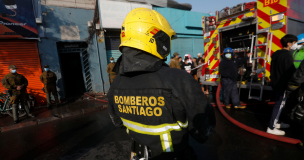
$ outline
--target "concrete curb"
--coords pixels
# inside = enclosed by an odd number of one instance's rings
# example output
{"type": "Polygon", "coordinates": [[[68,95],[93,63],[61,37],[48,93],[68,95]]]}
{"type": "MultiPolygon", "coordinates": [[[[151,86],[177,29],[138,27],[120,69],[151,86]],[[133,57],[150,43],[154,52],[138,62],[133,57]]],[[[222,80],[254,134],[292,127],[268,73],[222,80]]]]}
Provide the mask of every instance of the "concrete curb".
{"type": "Polygon", "coordinates": [[[22,122],[15,124],[7,126],[4,126],[0,128],[0,132],[4,132],[21,128],[37,125],[53,121],[69,117],[82,114],[98,111],[102,110],[109,107],[107,106],[109,105],[102,105],[104,106],[91,108],[86,109],[82,109],[77,111],[65,113],[64,114],[60,114],[56,117],[57,116],[46,117],[46,118],[31,120],[33,121],[22,122]]]}

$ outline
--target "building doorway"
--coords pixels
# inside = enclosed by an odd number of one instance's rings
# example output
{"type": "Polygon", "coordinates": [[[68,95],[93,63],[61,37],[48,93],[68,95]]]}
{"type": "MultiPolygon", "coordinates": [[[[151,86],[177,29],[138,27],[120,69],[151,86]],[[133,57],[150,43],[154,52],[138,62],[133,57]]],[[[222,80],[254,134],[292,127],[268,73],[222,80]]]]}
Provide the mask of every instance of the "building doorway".
{"type": "Polygon", "coordinates": [[[80,55],[81,54],[76,52],[72,52],[70,53],[60,53],[61,70],[62,74],[64,87],[66,98],[69,98],[79,96],[83,94],[86,90],[83,77],[82,66],[80,55]]]}

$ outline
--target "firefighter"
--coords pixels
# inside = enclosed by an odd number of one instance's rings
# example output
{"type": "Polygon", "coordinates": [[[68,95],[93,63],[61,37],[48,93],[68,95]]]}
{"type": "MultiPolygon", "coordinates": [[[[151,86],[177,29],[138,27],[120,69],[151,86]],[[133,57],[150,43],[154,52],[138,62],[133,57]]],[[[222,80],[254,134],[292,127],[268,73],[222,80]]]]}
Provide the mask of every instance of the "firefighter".
{"type": "Polygon", "coordinates": [[[293,55],[295,68],[298,68],[299,67],[301,62],[303,61],[304,57],[304,46],[303,48],[304,42],[304,34],[301,34],[297,36],[298,40],[296,44],[291,47],[292,52],[293,50],[293,55]]]}
{"type": "Polygon", "coordinates": [[[18,123],[19,122],[18,107],[19,101],[21,104],[21,106],[23,106],[26,112],[28,117],[36,117],[30,113],[29,107],[26,102],[28,97],[27,91],[26,89],[28,85],[28,82],[26,78],[22,75],[17,73],[17,67],[14,65],[10,65],[8,68],[10,72],[9,74],[5,75],[1,82],[4,88],[8,89],[10,94],[10,104],[12,104],[12,111],[13,115],[14,123],[18,123]]]}
{"type": "Polygon", "coordinates": [[[180,65],[178,57],[179,57],[179,55],[176,51],[173,56],[174,56],[174,57],[170,63],[170,68],[174,68],[181,69],[181,65],[180,65]]]}
{"type": "Polygon", "coordinates": [[[197,142],[204,143],[213,132],[215,125],[215,119],[214,110],[201,90],[199,85],[191,75],[179,69],[171,68],[164,62],[166,57],[169,55],[171,47],[171,38],[177,34],[171,27],[168,21],[157,11],[145,8],[136,8],[127,15],[122,25],[121,34],[121,44],[119,48],[123,55],[117,60],[114,70],[118,74],[112,84],[108,93],[108,112],[115,126],[122,128],[126,127],[126,131],[134,141],[132,147],[132,158],[137,159],[154,160],[158,159],[163,160],[178,160],[182,159],[195,160],[196,158],[194,151],[188,144],[190,134],[197,142]]]}
{"type": "Polygon", "coordinates": [[[41,75],[40,77],[40,81],[44,84],[44,90],[46,94],[47,102],[47,108],[51,109],[51,94],[53,94],[57,107],[59,107],[59,102],[58,97],[56,84],[57,78],[56,74],[54,72],[50,71],[50,69],[48,65],[45,65],[44,67],[44,71],[41,75]]]}
{"type": "Polygon", "coordinates": [[[116,73],[112,71],[116,63],[115,62],[113,57],[111,57],[110,60],[110,62],[107,67],[107,71],[109,75],[110,79],[110,80],[111,85],[116,76],[116,73]]]}
{"type": "Polygon", "coordinates": [[[219,72],[221,75],[221,79],[223,87],[224,99],[224,101],[226,108],[231,108],[229,104],[230,97],[231,95],[232,105],[234,108],[238,108],[243,109],[247,107],[245,106],[241,106],[240,104],[239,95],[237,87],[238,68],[242,63],[246,63],[248,58],[253,53],[249,53],[248,55],[241,59],[235,59],[233,53],[233,49],[228,47],[224,51],[224,56],[222,61],[220,62],[219,67],[219,72]]]}

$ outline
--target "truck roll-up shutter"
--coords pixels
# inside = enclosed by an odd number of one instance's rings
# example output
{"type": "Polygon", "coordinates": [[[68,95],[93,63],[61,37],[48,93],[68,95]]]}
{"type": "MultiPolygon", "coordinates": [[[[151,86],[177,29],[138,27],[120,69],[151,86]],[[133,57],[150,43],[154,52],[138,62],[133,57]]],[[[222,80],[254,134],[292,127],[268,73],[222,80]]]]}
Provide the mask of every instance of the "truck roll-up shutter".
{"type": "MultiPolygon", "coordinates": [[[[37,45],[37,41],[33,40],[0,40],[0,79],[2,80],[5,75],[9,73],[8,66],[10,65],[14,65],[18,68],[17,71],[20,74],[24,75],[28,81],[28,85],[27,90],[29,94],[33,94],[37,100],[37,104],[45,104],[45,94],[42,90],[43,85],[40,81],[40,76],[42,72],[37,45]]],[[[4,88],[1,83],[0,88],[0,92],[4,92],[6,88],[4,88]]]]}

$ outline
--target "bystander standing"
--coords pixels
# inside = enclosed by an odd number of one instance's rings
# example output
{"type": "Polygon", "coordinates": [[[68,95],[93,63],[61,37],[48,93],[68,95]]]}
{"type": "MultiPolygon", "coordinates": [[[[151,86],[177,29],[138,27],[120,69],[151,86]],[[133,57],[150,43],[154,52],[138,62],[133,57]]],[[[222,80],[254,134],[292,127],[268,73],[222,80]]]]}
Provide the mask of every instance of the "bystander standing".
{"type": "Polygon", "coordinates": [[[194,68],[194,67],[189,58],[189,57],[186,56],[183,63],[182,62],[181,69],[185,70],[189,73],[192,74],[192,73],[191,69],[194,68]]]}
{"type": "Polygon", "coordinates": [[[285,105],[287,98],[286,92],[287,86],[288,81],[292,78],[292,76],[295,71],[295,67],[293,63],[293,58],[291,54],[290,53],[290,49],[295,45],[296,45],[297,40],[298,40],[296,36],[288,34],[289,35],[286,35],[280,40],[283,47],[284,48],[273,53],[271,57],[272,61],[271,62],[270,75],[272,88],[275,93],[275,104],[273,108],[272,115],[269,123],[269,127],[267,129],[267,133],[278,135],[285,135],[285,132],[278,129],[282,128],[289,128],[289,125],[284,123],[280,122],[279,118],[282,110],[285,106],[285,105]]]}
{"type": "Polygon", "coordinates": [[[170,68],[174,68],[181,69],[178,59],[179,54],[176,52],[174,53],[174,57],[171,61],[170,66],[169,64],[170,68]]]}

